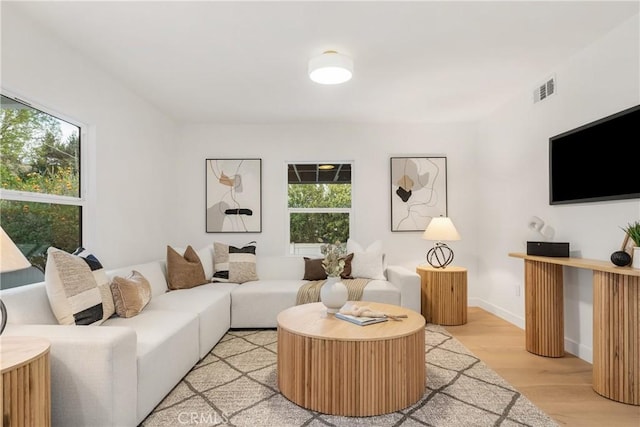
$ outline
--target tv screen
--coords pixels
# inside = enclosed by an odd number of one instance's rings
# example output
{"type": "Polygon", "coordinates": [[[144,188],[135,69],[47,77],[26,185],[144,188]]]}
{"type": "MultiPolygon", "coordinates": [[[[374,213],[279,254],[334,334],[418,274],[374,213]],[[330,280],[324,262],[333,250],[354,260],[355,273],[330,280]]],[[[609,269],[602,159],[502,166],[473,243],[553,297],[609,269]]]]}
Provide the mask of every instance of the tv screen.
{"type": "Polygon", "coordinates": [[[549,171],[550,205],[640,198],[640,104],[604,118],[549,138],[549,171]]]}

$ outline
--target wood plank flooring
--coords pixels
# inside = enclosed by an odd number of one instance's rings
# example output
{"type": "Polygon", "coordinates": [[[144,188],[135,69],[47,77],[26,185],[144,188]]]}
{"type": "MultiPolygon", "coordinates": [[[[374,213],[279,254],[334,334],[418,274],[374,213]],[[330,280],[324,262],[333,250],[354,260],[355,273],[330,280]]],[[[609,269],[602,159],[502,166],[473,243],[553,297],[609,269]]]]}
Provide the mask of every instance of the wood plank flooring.
{"type": "Polygon", "coordinates": [[[613,426],[618,427],[640,427],[640,407],[616,402],[603,397],[594,392],[592,388],[592,365],[568,353],[563,358],[550,358],[533,355],[525,350],[525,331],[478,307],[468,307],[468,323],[460,326],[446,326],[447,330],[484,362],[562,426],[589,427],[613,426]]]}

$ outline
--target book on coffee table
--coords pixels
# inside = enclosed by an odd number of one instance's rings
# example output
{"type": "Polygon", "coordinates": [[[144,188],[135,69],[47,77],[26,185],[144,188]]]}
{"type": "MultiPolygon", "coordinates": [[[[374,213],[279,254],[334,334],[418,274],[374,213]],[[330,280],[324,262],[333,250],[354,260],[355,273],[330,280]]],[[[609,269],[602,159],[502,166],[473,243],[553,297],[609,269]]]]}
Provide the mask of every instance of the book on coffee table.
{"type": "Polygon", "coordinates": [[[383,317],[377,317],[355,316],[348,314],[344,314],[339,312],[335,313],[335,317],[361,326],[364,326],[387,321],[387,318],[383,317]]]}

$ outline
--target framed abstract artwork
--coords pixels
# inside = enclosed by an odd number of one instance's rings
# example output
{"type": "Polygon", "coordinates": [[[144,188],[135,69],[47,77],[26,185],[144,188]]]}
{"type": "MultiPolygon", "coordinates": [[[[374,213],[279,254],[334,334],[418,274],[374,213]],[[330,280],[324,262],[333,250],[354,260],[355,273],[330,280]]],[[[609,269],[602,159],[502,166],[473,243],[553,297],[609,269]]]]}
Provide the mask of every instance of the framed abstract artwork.
{"type": "Polygon", "coordinates": [[[424,231],[432,217],[447,216],[447,166],[446,157],[392,157],[390,161],[391,183],[391,231],[424,231]]]}
{"type": "Polygon", "coordinates": [[[206,233],[220,233],[231,232],[244,233],[261,232],[261,209],[262,205],[261,176],[261,159],[206,159],[206,233]]]}

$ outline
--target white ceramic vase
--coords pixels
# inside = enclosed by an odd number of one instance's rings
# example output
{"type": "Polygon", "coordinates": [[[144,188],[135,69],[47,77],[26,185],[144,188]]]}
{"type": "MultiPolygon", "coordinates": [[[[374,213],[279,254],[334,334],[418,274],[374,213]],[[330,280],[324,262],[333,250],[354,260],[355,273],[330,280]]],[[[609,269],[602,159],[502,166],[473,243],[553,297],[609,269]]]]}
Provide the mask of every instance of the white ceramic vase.
{"type": "Polygon", "coordinates": [[[638,269],[640,269],[640,247],[633,247],[633,252],[632,267],[638,269]]]}
{"type": "Polygon", "coordinates": [[[345,285],[341,281],[341,277],[328,277],[326,281],[323,285],[320,292],[320,300],[327,308],[327,313],[337,313],[348,300],[348,291],[345,285]]]}

